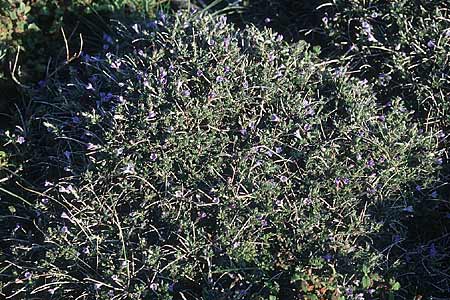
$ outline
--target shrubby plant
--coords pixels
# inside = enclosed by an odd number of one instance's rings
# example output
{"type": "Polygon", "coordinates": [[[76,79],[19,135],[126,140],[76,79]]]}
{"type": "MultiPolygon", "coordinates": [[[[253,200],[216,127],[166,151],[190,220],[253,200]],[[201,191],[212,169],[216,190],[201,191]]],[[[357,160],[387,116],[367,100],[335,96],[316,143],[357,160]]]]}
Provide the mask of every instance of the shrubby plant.
{"type": "Polygon", "coordinates": [[[365,73],[368,78],[376,78],[379,94],[387,101],[394,96],[401,96],[409,108],[413,109],[416,113],[425,123],[426,128],[443,126],[448,127],[449,123],[447,102],[444,97],[449,94],[448,77],[448,51],[450,35],[450,24],[448,20],[449,10],[448,2],[442,1],[392,1],[388,2],[378,1],[374,3],[365,2],[333,1],[332,5],[323,4],[319,10],[325,13],[322,26],[335,46],[343,52],[346,51],[348,59],[365,73]]]}
{"type": "Polygon", "coordinates": [[[85,55],[80,63],[63,76],[53,78],[33,92],[34,114],[27,117],[22,143],[15,132],[4,138],[27,158],[23,171],[34,186],[36,213],[21,219],[10,230],[11,237],[4,261],[14,258],[16,263],[8,265],[4,293],[69,299],[84,295],[97,298],[196,299],[341,299],[383,298],[401,288],[389,272],[395,269],[379,249],[387,240],[378,233],[413,213],[423,190],[434,190],[438,184],[439,158],[438,135],[420,130],[401,101],[394,99],[385,105],[377,104],[371,84],[349,76],[344,68],[331,68],[329,63],[321,61],[305,42],[288,45],[279,34],[250,27],[238,30],[223,17],[213,17],[200,13],[180,13],[174,16],[160,14],[156,20],[117,26],[118,38],[103,37],[112,46],[100,56],[85,55]]]}

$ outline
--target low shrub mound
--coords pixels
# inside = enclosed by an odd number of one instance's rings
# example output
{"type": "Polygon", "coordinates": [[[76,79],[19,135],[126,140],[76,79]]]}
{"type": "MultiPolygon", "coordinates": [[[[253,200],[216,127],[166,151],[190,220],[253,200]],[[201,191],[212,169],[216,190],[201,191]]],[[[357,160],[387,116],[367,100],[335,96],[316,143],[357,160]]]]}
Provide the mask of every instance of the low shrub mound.
{"type": "Polygon", "coordinates": [[[437,148],[437,136],[421,132],[399,100],[378,106],[370,86],[365,82],[349,77],[343,69],[329,69],[304,42],[288,45],[279,34],[249,27],[239,31],[224,18],[198,14],[180,13],[172,17],[161,14],[156,20],[127,25],[117,24],[118,43],[105,35],[111,51],[95,57],[87,55],[65,75],[50,80],[33,93],[33,115],[26,117],[23,135],[7,132],[10,145],[26,158],[23,174],[34,187],[36,213],[17,219],[17,225],[11,225],[9,247],[2,254],[6,260],[16,262],[9,266],[4,292],[74,300],[78,297],[168,299],[338,299],[382,298],[401,288],[388,271],[387,253],[377,250],[393,241],[378,234],[386,227],[394,228],[398,220],[410,216],[416,207],[418,196],[429,198],[435,187],[440,158],[437,148]]]}

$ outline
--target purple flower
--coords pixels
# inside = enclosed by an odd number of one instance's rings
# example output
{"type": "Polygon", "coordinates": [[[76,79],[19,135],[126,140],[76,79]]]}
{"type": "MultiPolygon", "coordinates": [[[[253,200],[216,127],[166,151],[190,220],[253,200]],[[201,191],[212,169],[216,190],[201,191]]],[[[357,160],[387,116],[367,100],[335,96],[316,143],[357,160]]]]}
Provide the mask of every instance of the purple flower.
{"type": "Polygon", "coordinates": [[[219,24],[222,29],[226,24],[227,22],[227,17],[225,15],[221,15],[219,18],[219,24]]]}
{"type": "Polygon", "coordinates": [[[73,189],[72,185],[68,185],[67,187],[61,186],[59,188],[59,192],[62,193],[70,194],[75,192],[74,187],[73,189]]]}
{"type": "Polygon", "coordinates": [[[264,22],[267,24],[271,22],[271,20],[268,16],[267,18],[265,18],[264,22]]]}
{"type": "Polygon", "coordinates": [[[437,191],[433,191],[431,194],[432,199],[433,198],[437,198],[438,196],[438,192],[437,191]]]}
{"type": "Polygon", "coordinates": [[[219,83],[223,82],[224,80],[225,79],[221,76],[217,76],[216,78],[216,82],[219,83]]]}
{"type": "Polygon", "coordinates": [[[105,33],[103,35],[103,40],[110,44],[113,44],[113,40],[110,35],[109,35],[105,33]]]}
{"type": "Polygon", "coordinates": [[[281,199],[277,199],[275,202],[276,205],[278,206],[282,206],[283,204],[283,200],[281,199]]]}
{"type": "Polygon", "coordinates": [[[91,143],[87,143],[86,146],[87,150],[94,151],[100,148],[100,147],[101,146],[97,145],[91,143]]]}
{"type": "Polygon", "coordinates": [[[150,158],[152,161],[156,161],[157,157],[157,154],[156,153],[152,153],[150,154],[150,158]]]}
{"type": "Polygon", "coordinates": [[[229,66],[225,66],[224,69],[224,73],[229,73],[230,71],[230,67],[229,66]]]}
{"type": "Polygon", "coordinates": [[[24,275],[25,279],[30,280],[31,280],[32,276],[32,273],[27,271],[24,275]]]}
{"type": "Polygon", "coordinates": [[[350,180],[348,178],[344,178],[343,181],[343,182],[345,185],[349,184],[350,180]]]}
{"type": "Polygon", "coordinates": [[[42,204],[47,205],[49,203],[49,199],[47,198],[42,198],[41,201],[42,204]]]}
{"type": "Polygon", "coordinates": [[[336,177],[334,181],[336,185],[337,186],[339,187],[341,183],[341,179],[337,177],[337,179],[336,177]]]}
{"type": "Polygon", "coordinates": [[[397,234],[393,236],[393,242],[397,243],[400,242],[401,239],[400,235],[397,234]]]}
{"type": "Polygon", "coordinates": [[[430,257],[435,257],[437,255],[437,251],[434,243],[433,243],[430,245],[429,252],[430,257]]]}
{"type": "Polygon", "coordinates": [[[171,283],[168,288],[169,292],[173,292],[174,290],[174,285],[176,284],[172,283],[171,283]]]}
{"type": "Polygon", "coordinates": [[[324,261],[330,262],[332,260],[333,256],[331,254],[328,253],[322,257],[326,260],[324,261]]]}
{"type": "Polygon", "coordinates": [[[384,115],[380,115],[382,116],[378,116],[378,120],[382,122],[384,122],[386,118],[385,117],[384,115]]]}
{"type": "Polygon", "coordinates": [[[135,172],[134,164],[132,163],[127,163],[127,165],[123,168],[122,169],[122,174],[134,174],[135,172]]]}
{"type": "Polygon", "coordinates": [[[261,218],[260,222],[262,227],[266,227],[268,224],[267,220],[266,220],[263,218],[261,218]]]}
{"type": "Polygon", "coordinates": [[[152,111],[150,111],[147,118],[150,119],[154,119],[156,116],[156,112],[152,111]]]}
{"type": "Polygon", "coordinates": [[[18,144],[22,144],[25,143],[25,138],[23,136],[19,136],[16,141],[18,144]]]}
{"type": "Polygon", "coordinates": [[[275,153],[280,154],[282,151],[283,153],[283,148],[281,147],[275,147],[275,153]]]}
{"type": "Polygon", "coordinates": [[[69,231],[67,226],[65,225],[61,227],[61,232],[65,234],[67,234],[69,231]]]}
{"type": "Polygon", "coordinates": [[[280,120],[280,119],[276,114],[272,114],[270,117],[270,120],[273,122],[279,122],[280,120]]]}
{"type": "Polygon", "coordinates": [[[420,192],[421,190],[422,192],[422,187],[419,185],[417,185],[415,189],[420,192]]]}
{"type": "Polygon", "coordinates": [[[278,42],[281,42],[283,39],[284,38],[282,34],[278,34],[276,38],[277,43],[278,42]]]}
{"type": "Polygon", "coordinates": [[[165,13],[161,10],[160,9],[157,13],[157,17],[161,22],[165,23],[167,19],[167,17],[165,13]]]}
{"type": "Polygon", "coordinates": [[[40,88],[44,88],[46,85],[47,84],[46,80],[40,80],[38,83],[38,84],[40,88]]]}
{"type": "Polygon", "coordinates": [[[66,150],[66,151],[63,152],[63,154],[66,158],[68,160],[72,159],[71,158],[72,153],[71,152],[66,150]]]}
{"type": "Polygon", "coordinates": [[[119,70],[121,65],[121,61],[120,60],[116,60],[116,61],[111,63],[111,68],[118,70],[119,70]]]}
{"type": "Polygon", "coordinates": [[[188,97],[192,94],[191,93],[189,89],[186,89],[182,91],[182,96],[187,97],[188,97]]]}
{"type": "Polygon", "coordinates": [[[427,43],[427,47],[431,49],[433,49],[437,46],[436,45],[434,40],[429,40],[427,43]]]}
{"type": "Polygon", "coordinates": [[[287,183],[288,181],[288,177],[287,177],[283,175],[281,176],[280,177],[280,181],[283,183],[287,183]]]}
{"type": "Polygon", "coordinates": [[[199,71],[198,69],[196,73],[197,77],[202,77],[204,75],[203,71],[199,69],[199,71]]]}
{"type": "Polygon", "coordinates": [[[214,197],[213,199],[213,203],[218,204],[220,201],[221,200],[217,197],[214,197]]]}
{"type": "Polygon", "coordinates": [[[308,108],[307,112],[306,113],[307,116],[314,116],[315,114],[315,110],[312,108],[308,108]]]}
{"type": "Polygon", "coordinates": [[[403,209],[402,210],[402,211],[412,213],[414,210],[412,206],[408,206],[403,209]]]}
{"type": "Polygon", "coordinates": [[[89,90],[94,91],[95,90],[93,85],[91,84],[93,83],[88,82],[90,83],[86,84],[86,89],[89,90]]]}
{"type": "Polygon", "coordinates": [[[206,212],[199,212],[198,215],[199,215],[199,219],[205,219],[207,216],[206,212]]]}
{"type": "Polygon", "coordinates": [[[226,39],[225,37],[223,43],[225,48],[227,49],[229,47],[230,43],[230,39],[228,36],[226,39]]]}
{"type": "Polygon", "coordinates": [[[215,92],[214,91],[210,91],[208,94],[208,98],[211,99],[215,98],[217,96],[215,92]]]}
{"type": "Polygon", "coordinates": [[[242,128],[238,131],[242,134],[240,135],[244,135],[243,136],[247,134],[247,130],[244,128],[242,128]]]}
{"type": "Polygon", "coordinates": [[[89,254],[90,252],[89,247],[87,246],[83,248],[82,251],[83,254],[89,254]]]}
{"type": "Polygon", "coordinates": [[[367,34],[371,33],[372,27],[367,21],[363,21],[361,24],[363,31],[367,34]]]}
{"type": "Polygon", "coordinates": [[[373,159],[369,159],[368,163],[367,161],[367,166],[371,168],[373,168],[375,165],[375,161],[373,159]]]}
{"type": "Polygon", "coordinates": [[[63,212],[61,215],[61,218],[70,220],[70,217],[66,214],[68,213],[63,212]]]}
{"type": "Polygon", "coordinates": [[[244,81],[243,83],[243,87],[244,89],[248,89],[249,86],[247,81],[244,81]]]}
{"type": "Polygon", "coordinates": [[[149,286],[152,291],[157,291],[158,289],[158,284],[156,283],[151,283],[150,286],[149,286]]]}
{"type": "Polygon", "coordinates": [[[436,164],[441,165],[442,165],[443,161],[443,159],[441,158],[437,158],[436,160],[436,164]]]}

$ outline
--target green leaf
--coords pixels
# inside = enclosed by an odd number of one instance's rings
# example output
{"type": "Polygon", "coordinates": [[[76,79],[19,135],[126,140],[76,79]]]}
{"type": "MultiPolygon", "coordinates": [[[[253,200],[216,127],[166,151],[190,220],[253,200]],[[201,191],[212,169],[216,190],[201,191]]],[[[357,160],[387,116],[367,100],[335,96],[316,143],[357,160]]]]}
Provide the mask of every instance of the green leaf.
{"type": "Polygon", "coordinates": [[[399,290],[401,286],[399,282],[395,282],[392,286],[391,288],[393,291],[397,291],[399,290]]]}
{"type": "Polygon", "coordinates": [[[30,25],[29,23],[27,29],[31,31],[40,31],[40,29],[35,23],[31,23],[30,25]]]}
{"type": "Polygon", "coordinates": [[[13,214],[16,212],[16,208],[13,206],[8,206],[8,210],[13,214]]]}
{"type": "Polygon", "coordinates": [[[362,282],[363,288],[366,289],[370,287],[371,285],[371,281],[369,277],[370,276],[365,275],[364,277],[363,275],[362,282]]]}
{"type": "Polygon", "coordinates": [[[273,295],[270,295],[269,298],[269,300],[277,300],[277,297],[273,295]]]}
{"type": "Polygon", "coordinates": [[[363,265],[362,270],[365,275],[367,275],[369,272],[369,268],[365,265],[363,265]]]}

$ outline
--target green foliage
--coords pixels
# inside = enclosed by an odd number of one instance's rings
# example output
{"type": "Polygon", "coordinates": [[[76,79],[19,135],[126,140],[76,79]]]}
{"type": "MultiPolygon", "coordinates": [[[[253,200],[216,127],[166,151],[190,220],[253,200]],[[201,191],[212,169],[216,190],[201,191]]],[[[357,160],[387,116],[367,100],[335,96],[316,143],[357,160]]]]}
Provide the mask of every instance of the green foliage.
{"type": "Polygon", "coordinates": [[[19,58],[19,67],[15,76],[29,82],[44,79],[47,66],[50,59],[61,61],[59,50],[64,50],[64,43],[60,33],[61,28],[65,29],[70,40],[71,31],[75,32],[74,39],[80,33],[89,32],[90,36],[85,41],[85,45],[88,49],[101,48],[101,31],[106,29],[106,20],[112,16],[124,15],[129,16],[150,16],[154,14],[154,10],[157,5],[156,1],[148,0],[103,0],[99,1],[85,0],[68,1],[50,0],[40,0],[36,1],[24,0],[4,0],[0,5],[0,64],[4,66],[0,72],[0,79],[7,79],[10,71],[8,63],[15,60],[16,52],[21,51],[19,58]]]}
{"type": "Polygon", "coordinates": [[[64,76],[50,79],[45,87],[33,92],[33,116],[26,120],[25,142],[17,146],[17,136],[9,135],[9,144],[17,147],[25,157],[24,174],[34,174],[33,183],[37,190],[35,227],[13,231],[15,236],[38,236],[39,249],[23,247],[12,241],[10,256],[21,262],[20,267],[10,265],[7,292],[22,290],[23,295],[34,293],[43,297],[49,293],[60,299],[75,298],[84,294],[108,300],[113,295],[132,298],[167,299],[174,295],[196,299],[309,299],[353,297],[372,294],[374,298],[399,287],[397,283],[385,281],[387,254],[376,250],[381,230],[397,222],[418,205],[419,188],[433,190],[437,183],[439,150],[436,135],[421,131],[399,98],[386,105],[378,105],[371,85],[347,75],[346,68],[329,68],[304,41],[289,45],[276,33],[251,27],[240,30],[226,23],[226,17],[214,18],[207,15],[181,13],[172,17],[160,14],[158,19],[149,22],[117,26],[118,37],[106,38],[114,52],[94,57],[87,55],[64,76]]]}

